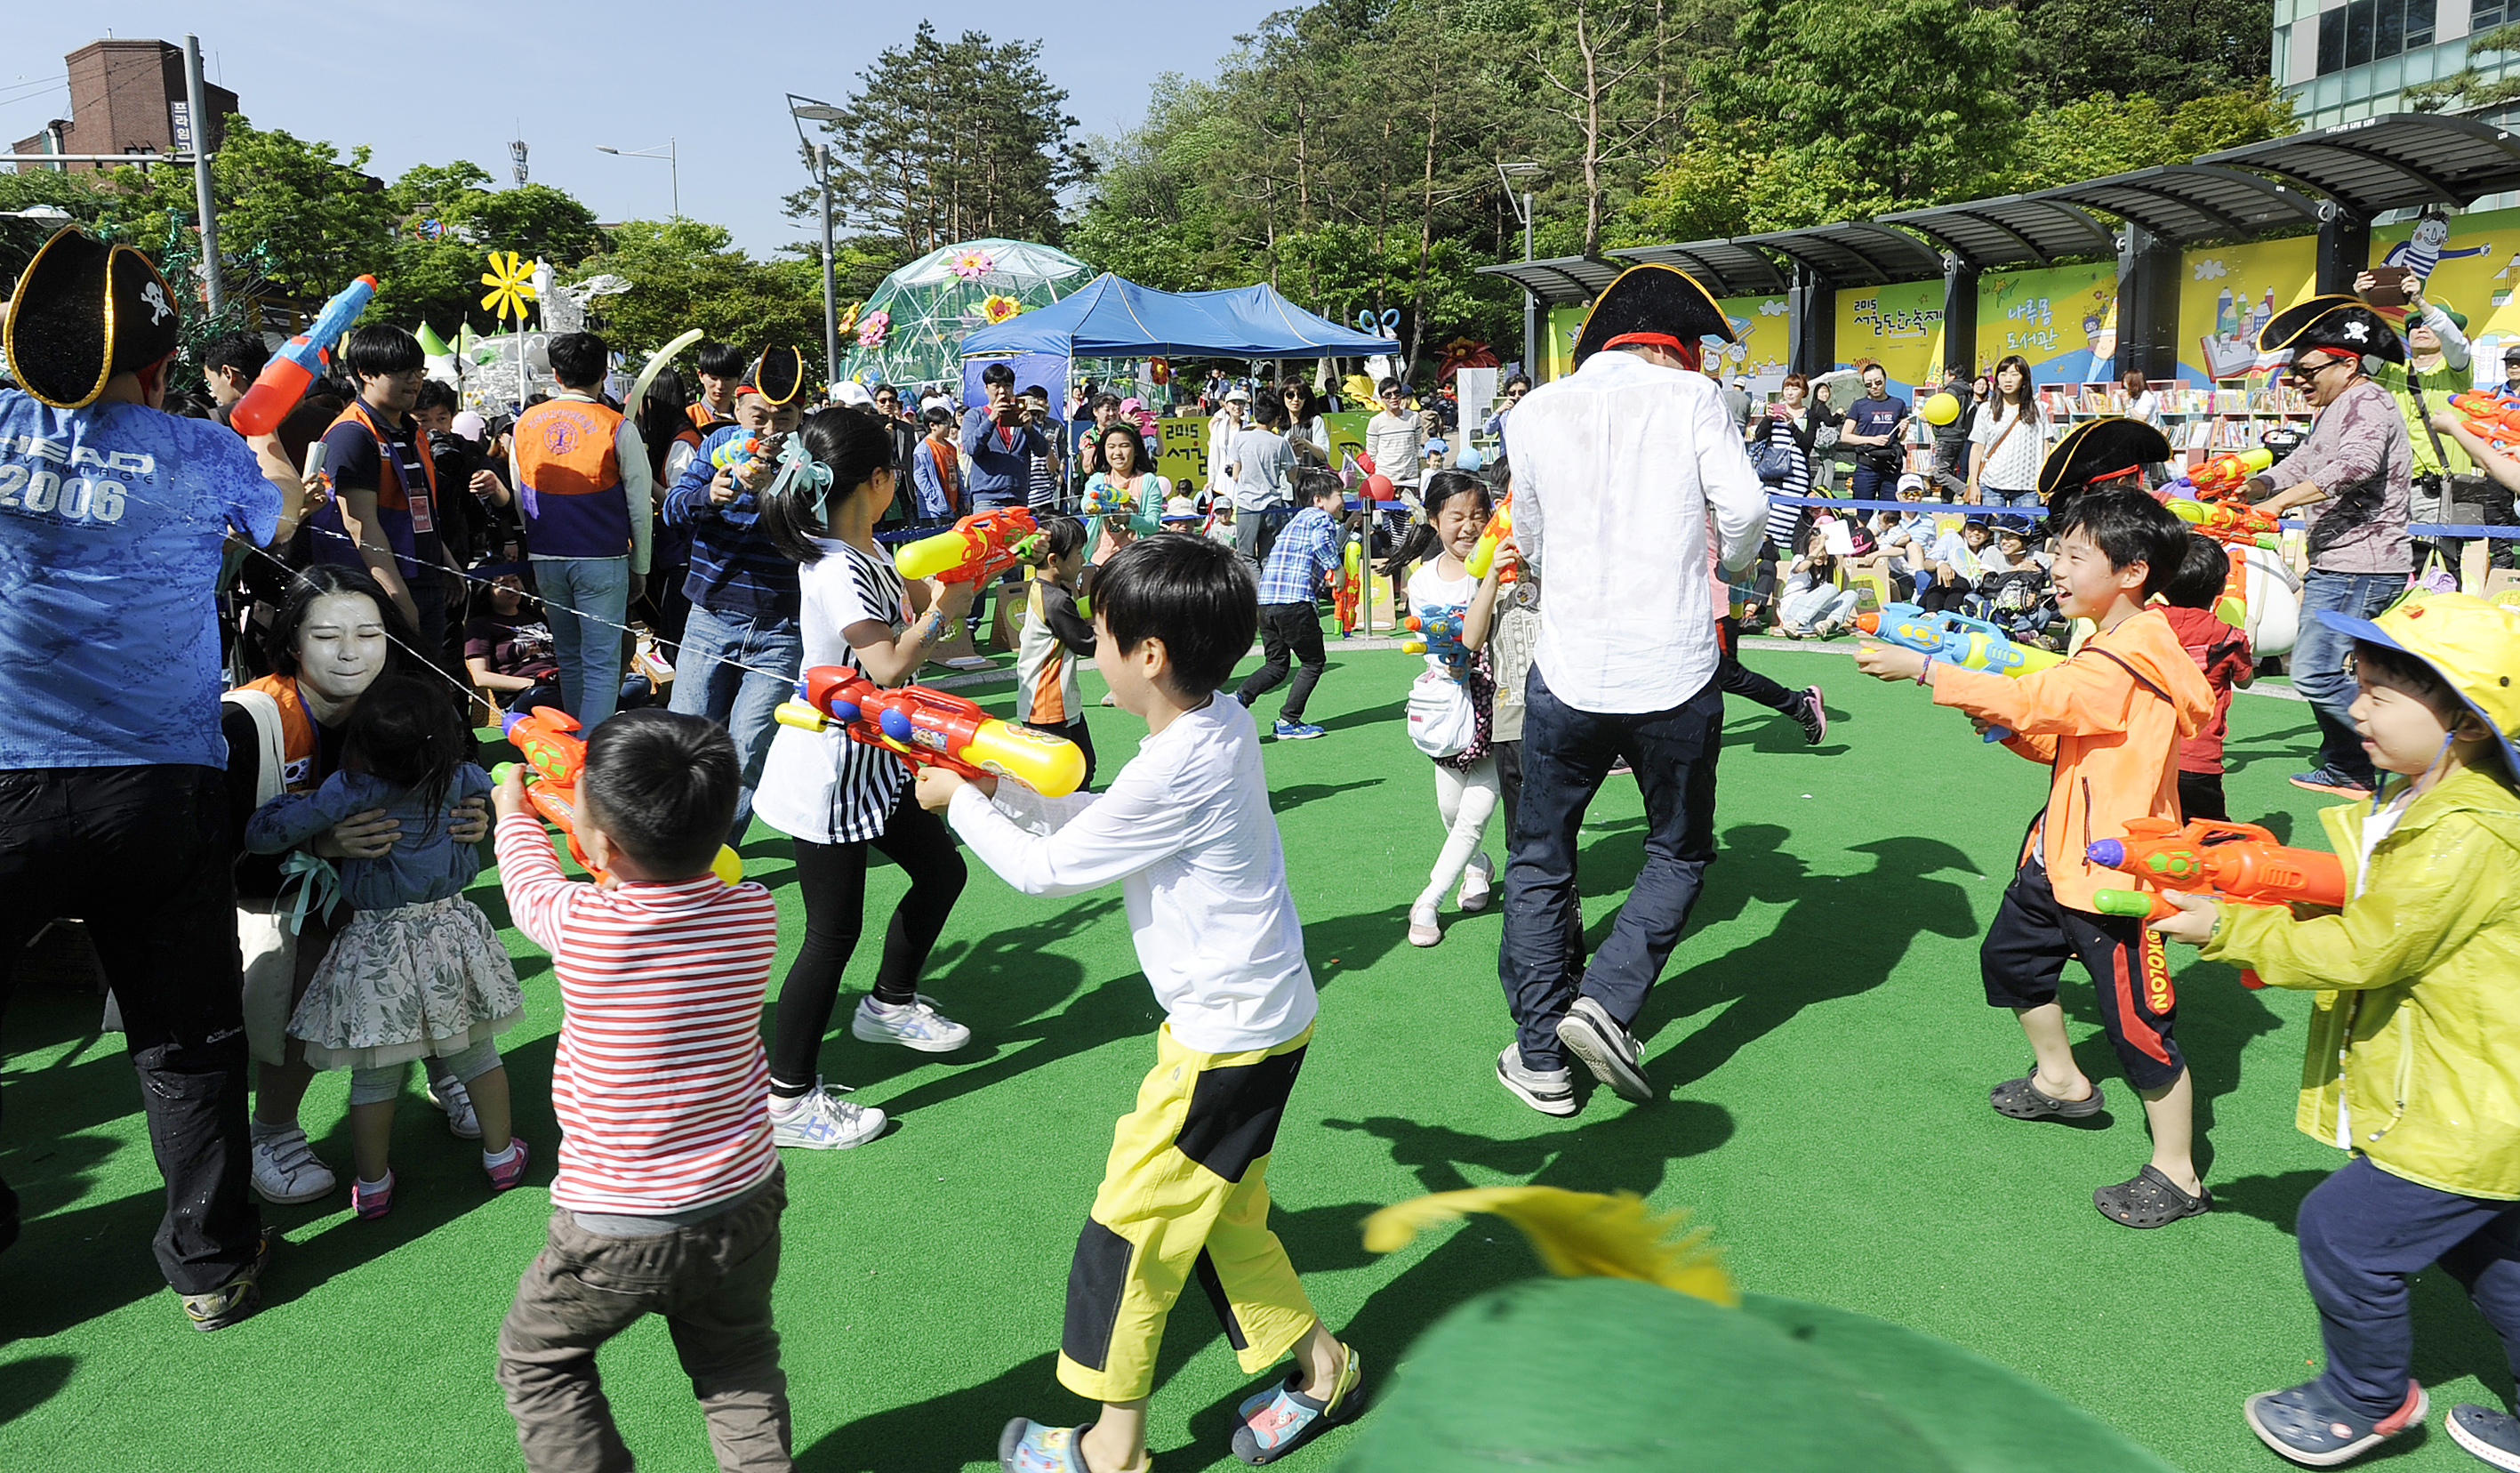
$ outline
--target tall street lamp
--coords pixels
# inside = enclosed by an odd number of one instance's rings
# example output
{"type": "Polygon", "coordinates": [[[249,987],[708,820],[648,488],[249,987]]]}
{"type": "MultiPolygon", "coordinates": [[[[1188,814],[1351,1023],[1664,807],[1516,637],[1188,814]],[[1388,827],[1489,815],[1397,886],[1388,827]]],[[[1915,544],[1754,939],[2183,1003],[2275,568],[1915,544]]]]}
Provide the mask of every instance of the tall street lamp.
{"type": "Polygon", "coordinates": [[[788,93],[791,116],[796,119],[799,139],[814,160],[816,179],[820,196],[824,304],[828,373],[827,382],[835,385],[839,378],[839,350],[836,308],[832,205],[830,179],[831,160],[829,145],[809,145],[802,132],[801,120],[838,122],[845,116],[841,108],[788,93]]]}
{"type": "Polygon", "coordinates": [[[672,214],[679,218],[678,160],[675,140],[669,138],[669,142],[661,151],[654,149],[636,151],[625,151],[609,146],[598,146],[598,151],[618,157],[661,159],[669,162],[669,175],[672,193],[672,214]]]}
{"type": "MultiPolygon", "coordinates": [[[[1533,212],[1529,182],[1546,171],[1537,161],[1499,162],[1498,168],[1509,205],[1518,205],[1517,213],[1524,232],[1524,262],[1532,261],[1532,240],[1533,212]],[[1524,181],[1517,203],[1515,182],[1524,181]]],[[[1541,372],[1538,357],[1539,335],[1536,297],[1526,284],[1524,294],[1523,371],[1537,380],[1541,372]]]]}

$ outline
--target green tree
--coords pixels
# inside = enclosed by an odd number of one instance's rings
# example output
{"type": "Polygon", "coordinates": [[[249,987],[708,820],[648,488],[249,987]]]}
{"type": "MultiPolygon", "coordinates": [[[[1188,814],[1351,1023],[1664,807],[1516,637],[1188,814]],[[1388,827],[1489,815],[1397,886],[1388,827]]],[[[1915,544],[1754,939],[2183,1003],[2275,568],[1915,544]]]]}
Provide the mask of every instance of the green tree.
{"type": "Polygon", "coordinates": [[[2487,78],[2474,63],[2480,58],[2520,52],[2520,23],[2494,27],[2473,37],[2466,54],[2468,64],[2451,77],[2407,88],[2404,95],[2411,110],[2430,113],[2447,111],[2466,113],[2503,106],[2520,96],[2520,77],[2487,78]]]}
{"type": "Polygon", "coordinates": [[[2175,106],[2268,79],[2272,23],[2271,0],[2020,0],[2022,50],[2018,83],[2025,103],[2049,108],[2096,95],[2127,97],[2142,94],[2175,106]]]}
{"type": "MultiPolygon", "coordinates": [[[[283,130],[255,128],[240,115],[231,115],[212,165],[212,189],[218,208],[223,253],[243,253],[261,246],[269,282],[292,296],[312,300],[331,296],[356,274],[382,270],[391,254],[395,211],[384,183],[365,172],[371,151],[360,145],[344,157],[330,142],[302,140],[283,130]]],[[[122,166],[110,173],[114,200],[107,221],[131,232],[136,242],[156,248],[170,213],[184,222],[196,218],[194,171],[184,168],[122,166]]]]}
{"type": "Polygon", "coordinates": [[[2122,97],[2095,96],[2037,112],[2028,118],[2013,187],[2024,190],[2050,187],[2145,167],[2185,162],[2202,155],[2297,131],[2291,101],[2275,91],[2271,80],[2263,76],[2240,88],[2197,96],[2176,105],[2143,94],[2122,97]]]}
{"type": "Polygon", "coordinates": [[[540,183],[496,191],[487,172],[466,160],[446,165],[414,165],[386,191],[396,214],[396,236],[387,269],[380,271],[379,317],[415,327],[424,321],[450,335],[468,317],[487,318],[478,308],[485,258],[489,251],[517,251],[525,260],[544,259],[562,271],[606,249],[607,242],[590,209],[567,193],[540,183]]]}
{"type": "Polygon", "coordinates": [[[649,352],[688,328],[698,327],[711,337],[743,345],[791,344],[807,349],[809,360],[818,357],[823,336],[819,262],[792,260],[758,262],[733,246],[731,233],[723,227],[683,217],[668,221],[629,220],[612,228],[609,249],[585,258],[571,279],[618,273],[633,285],[628,293],[596,299],[590,315],[615,347],[634,354],[649,352]]]}

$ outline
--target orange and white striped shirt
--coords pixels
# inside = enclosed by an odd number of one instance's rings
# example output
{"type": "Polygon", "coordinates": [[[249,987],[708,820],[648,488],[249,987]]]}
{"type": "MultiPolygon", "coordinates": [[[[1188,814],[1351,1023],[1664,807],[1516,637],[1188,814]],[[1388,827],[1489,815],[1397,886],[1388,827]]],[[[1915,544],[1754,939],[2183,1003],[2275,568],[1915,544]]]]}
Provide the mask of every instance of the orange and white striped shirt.
{"type": "Polygon", "coordinates": [[[552,1078],[552,1104],[563,1131],[551,1195],[555,1206],[595,1214],[654,1215],[685,1212],[735,1196],[764,1179],[777,1165],[768,1123],[768,1075],[759,1023],[779,936],[776,909],[768,890],[754,882],[728,888],[713,873],[673,884],[625,883],[609,893],[564,877],[539,817],[528,810],[500,820],[495,842],[501,879],[516,925],[554,955],[564,1010],[552,1078]]]}

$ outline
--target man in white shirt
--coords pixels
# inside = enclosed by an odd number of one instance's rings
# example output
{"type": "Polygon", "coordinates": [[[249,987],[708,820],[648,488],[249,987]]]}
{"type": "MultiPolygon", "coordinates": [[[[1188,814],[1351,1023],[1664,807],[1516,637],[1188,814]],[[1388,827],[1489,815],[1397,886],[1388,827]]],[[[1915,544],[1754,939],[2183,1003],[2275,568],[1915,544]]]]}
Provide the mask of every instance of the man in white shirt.
{"type": "Polygon", "coordinates": [[[1253,410],[1255,424],[1235,436],[1227,469],[1235,512],[1236,547],[1256,570],[1266,560],[1277,535],[1291,514],[1291,490],[1296,459],[1282,432],[1285,420],[1285,409],[1275,397],[1264,396],[1253,410]]]}
{"type": "Polygon", "coordinates": [[[1705,576],[1710,515],[1723,567],[1745,568],[1756,554],[1768,502],[1715,382],[1698,371],[1703,337],[1732,337],[1725,315],[1695,279],[1651,263],[1629,269],[1597,300],[1574,349],[1575,372],[1530,392],[1514,412],[1515,537],[1521,555],[1546,576],[1539,636],[1525,690],[1521,791],[1507,876],[1501,975],[1518,1035],[1498,1061],[1501,1082],[1533,1108],[1557,1116],[1575,1112],[1568,1053],[1623,1097],[1655,1098],[1627,1030],[1684,928],[1713,852],[1713,806],[1722,712],[1718,638],[1705,576]],[[1616,760],[1632,764],[1647,808],[1646,862],[1600,951],[1583,968],[1576,853],[1584,810],[1616,760]]]}

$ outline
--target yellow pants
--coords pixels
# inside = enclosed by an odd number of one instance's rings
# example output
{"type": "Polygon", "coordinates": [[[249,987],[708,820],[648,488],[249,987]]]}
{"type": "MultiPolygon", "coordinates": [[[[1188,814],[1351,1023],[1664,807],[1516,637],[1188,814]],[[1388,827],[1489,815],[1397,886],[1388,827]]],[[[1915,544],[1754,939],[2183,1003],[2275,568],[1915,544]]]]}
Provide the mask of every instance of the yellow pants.
{"type": "Polygon", "coordinates": [[[1265,1170],[1281,1119],[1312,1032],[1271,1049],[1228,1054],[1203,1053],[1178,1044],[1167,1026],[1157,1035],[1158,1062],[1141,1085],[1135,1110],[1118,1122],[1106,1171],[1076,1249],[1068,1285],[1058,1378],[1068,1389],[1098,1402],[1125,1403],[1148,1396],[1165,1320],[1187,1282],[1194,1275],[1214,1305],[1244,1371],[1255,1374],[1277,1363],[1308,1333],[1317,1316],[1282,1245],[1269,1227],[1265,1170]]]}

